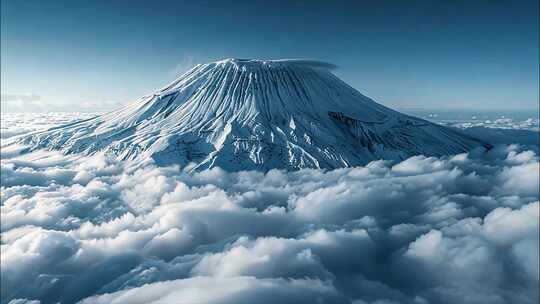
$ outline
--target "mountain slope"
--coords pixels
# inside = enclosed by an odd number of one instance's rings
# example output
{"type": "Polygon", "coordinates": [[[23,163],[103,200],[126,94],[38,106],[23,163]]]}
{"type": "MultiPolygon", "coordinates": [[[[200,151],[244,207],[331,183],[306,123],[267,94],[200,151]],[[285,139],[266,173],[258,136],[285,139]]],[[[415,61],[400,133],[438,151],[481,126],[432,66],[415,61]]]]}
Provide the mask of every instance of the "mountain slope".
{"type": "Polygon", "coordinates": [[[385,107],[364,96],[331,73],[332,66],[321,62],[297,60],[251,60],[228,59],[196,66],[168,86],[121,109],[88,120],[21,137],[18,142],[30,145],[31,149],[43,148],[60,150],[66,153],[79,153],[92,154],[101,151],[125,159],[153,158],[158,164],[170,164],[191,165],[195,170],[218,166],[230,171],[255,169],[264,170],[275,168],[295,169],[304,168],[334,168],[365,164],[374,159],[401,159],[417,154],[438,156],[466,151],[484,143],[458,131],[405,115],[385,107]]]}

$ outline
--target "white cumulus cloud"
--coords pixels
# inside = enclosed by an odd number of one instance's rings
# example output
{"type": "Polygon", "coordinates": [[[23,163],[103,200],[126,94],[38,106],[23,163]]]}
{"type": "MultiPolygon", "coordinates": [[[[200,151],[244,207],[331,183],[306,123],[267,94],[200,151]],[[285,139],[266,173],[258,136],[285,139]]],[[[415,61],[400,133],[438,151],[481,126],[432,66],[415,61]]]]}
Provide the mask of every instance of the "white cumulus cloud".
{"type": "Polygon", "coordinates": [[[191,303],[538,303],[539,198],[538,187],[539,158],[536,152],[518,145],[500,145],[488,151],[478,150],[465,154],[440,158],[417,156],[399,162],[375,161],[365,166],[328,171],[314,170],[228,173],[218,168],[191,174],[178,167],[158,167],[151,163],[122,162],[99,154],[87,157],[62,155],[56,152],[42,151],[20,154],[24,147],[12,147],[2,151],[1,172],[1,301],[7,303],[161,303],[182,302],[191,303]]]}

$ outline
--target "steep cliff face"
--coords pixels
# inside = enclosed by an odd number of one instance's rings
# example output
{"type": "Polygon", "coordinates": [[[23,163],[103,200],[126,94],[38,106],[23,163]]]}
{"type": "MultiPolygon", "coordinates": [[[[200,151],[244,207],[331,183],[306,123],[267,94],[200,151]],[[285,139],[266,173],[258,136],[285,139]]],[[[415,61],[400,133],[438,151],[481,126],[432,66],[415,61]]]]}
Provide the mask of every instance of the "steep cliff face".
{"type": "Polygon", "coordinates": [[[30,145],[30,149],[54,149],[69,153],[93,154],[102,151],[123,159],[139,159],[151,157],[159,164],[178,164],[196,169],[202,169],[218,166],[229,171],[246,170],[266,170],[274,168],[296,169],[305,168],[334,168],[365,164],[374,159],[400,159],[417,154],[438,156],[466,151],[484,143],[458,131],[405,115],[380,105],[352,88],[332,74],[329,64],[314,61],[292,60],[251,60],[228,59],[196,66],[168,86],[121,109],[84,121],[21,137],[18,142],[30,145]]]}

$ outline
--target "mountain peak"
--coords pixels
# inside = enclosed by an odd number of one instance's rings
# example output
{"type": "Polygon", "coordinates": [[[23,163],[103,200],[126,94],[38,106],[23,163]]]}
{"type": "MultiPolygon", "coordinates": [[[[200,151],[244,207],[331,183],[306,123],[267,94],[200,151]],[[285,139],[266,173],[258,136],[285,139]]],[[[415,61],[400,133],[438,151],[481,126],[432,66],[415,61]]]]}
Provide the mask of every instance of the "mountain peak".
{"type": "Polygon", "coordinates": [[[321,61],[297,59],[265,60],[231,58],[196,66],[169,85],[118,110],[81,122],[22,137],[18,140],[34,149],[43,148],[60,150],[66,153],[81,153],[90,154],[102,152],[124,159],[138,159],[151,158],[159,164],[177,164],[202,169],[218,166],[230,171],[245,170],[268,170],[274,168],[294,169],[307,168],[335,168],[365,164],[376,159],[401,159],[417,154],[438,156],[463,152],[483,144],[480,140],[466,136],[458,131],[405,115],[383,106],[363,95],[336,77],[330,70],[336,66],[321,61]]]}
{"type": "Polygon", "coordinates": [[[328,69],[332,70],[338,67],[334,64],[322,61],[309,59],[271,59],[273,60],[265,59],[247,59],[231,58],[227,58],[212,63],[210,64],[221,65],[233,65],[237,67],[247,67],[270,68],[276,68],[291,67],[293,68],[304,67],[328,69]]]}

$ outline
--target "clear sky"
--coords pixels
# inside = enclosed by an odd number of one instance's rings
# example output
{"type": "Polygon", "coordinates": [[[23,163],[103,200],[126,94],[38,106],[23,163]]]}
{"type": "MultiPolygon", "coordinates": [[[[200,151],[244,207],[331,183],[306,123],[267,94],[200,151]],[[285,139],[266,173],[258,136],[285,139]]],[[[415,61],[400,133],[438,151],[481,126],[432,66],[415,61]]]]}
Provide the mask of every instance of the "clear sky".
{"type": "Polygon", "coordinates": [[[504,109],[519,109],[538,108],[539,83],[538,1],[472,1],[464,0],[442,1],[128,1],[65,1],[1,0],[1,87],[3,111],[22,110],[79,110],[88,111],[112,108],[155,90],[177,77],[192,65],[230,57],[274,59],[283,58],[306,58],[327,61],[339,66],[335,73],[361,92],[388,106],[397,108],[504,109]]]}

